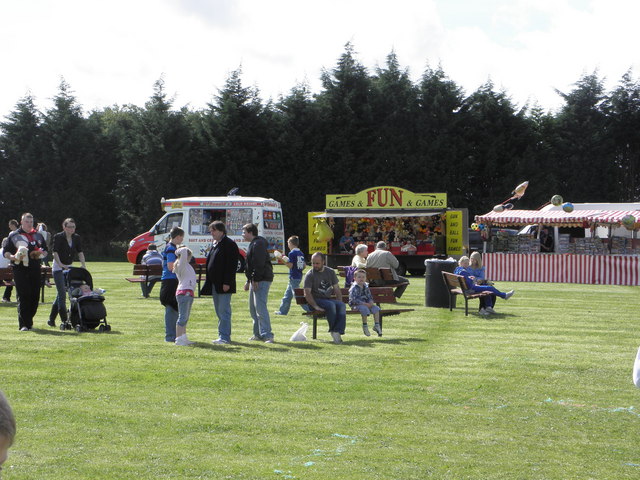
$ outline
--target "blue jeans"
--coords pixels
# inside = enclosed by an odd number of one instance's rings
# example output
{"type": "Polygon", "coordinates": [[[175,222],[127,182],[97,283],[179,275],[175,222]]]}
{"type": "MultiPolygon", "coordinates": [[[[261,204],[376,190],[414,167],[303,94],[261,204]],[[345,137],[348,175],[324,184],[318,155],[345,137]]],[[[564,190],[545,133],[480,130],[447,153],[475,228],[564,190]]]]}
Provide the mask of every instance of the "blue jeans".
{"type": "Polygon", "coordinates": [[[173,307],[169,306],[165,306],[165,341],[170,342],[175,342],[176,334],[176,325],[178,318],[179,313],[173,307]]]}
{"type": "Polygon", "coordinates": [[[66,298],[66,291],[65,284],[66,276],[65,271],[61,270],[51,272],[55,283],[57,294],[56,299],[54,300],[50,314],[50,321],[54,321],[59,312],[62,321],[67,321],[66,298]]]}
{"type": "Polygon", "coordinates": [[[218,317],[218,326],[219,338],[228,342],[231,342],[231,318],[232,314],[231,303],[231,294],[220,294],[215,292],[215,286],[212,294],[214,307],[216,314],[218,317]]]}
{"type": "Polygon", "coordinates": [[[190,295],[177,295],[176,297],[179,309],[177,324],[185,328],[189,319],[191,309],[194,299],[194,297],[190,295]]]}
{"type": "Polygon", "coordinates": [[[267,303],[268,294],[272,282],[261,281],[256,282],[258,286],[255,291],[253,281],[249,291],[249,306],[250,314],[253,320],[253,332],[254,336],[266,340],[274,337],[271,329],[270,318],[267,303]]]}
{"type": "Polygon", "coordinates": [[[380,308],[376,305],[374,305],[370,308],[365,305],[361,304],[362,305],[357,305],[353,308],[357,310],[361,313],[361,314],[366,316],[380,312],[380,308]]]}
{"type": "Polygon", "coordinates": [[[345,333],[346,321],[346,305],[341,301],[333,299],[327,299],[322,298],[318,299],[315,299],[318,306],[325,310],[327,319],[329,326],[329,332],[339,332],[341,335],[345,333]]]}
{"type": "Polygon", "coordinates": [[[295,294],[294,289],[299,287],[301,279],[290,278],[289,283],[286,289],[279,308],[278,310],[281,315],[287,315],[290,309],[291,302],[295,294]]]}

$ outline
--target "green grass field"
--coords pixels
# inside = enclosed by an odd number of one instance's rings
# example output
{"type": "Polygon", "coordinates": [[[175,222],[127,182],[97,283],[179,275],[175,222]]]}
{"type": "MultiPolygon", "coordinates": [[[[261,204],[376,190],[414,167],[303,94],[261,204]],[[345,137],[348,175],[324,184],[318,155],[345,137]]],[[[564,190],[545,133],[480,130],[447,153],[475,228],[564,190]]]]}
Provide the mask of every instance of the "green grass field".
{"type": "MultiPolygon", "coordinates": [[[[15,305],[0,306],[0,387],[12,402],[20,431],[4,470],[4,479],[428,479],[640,479],[640,394],[630,379],[638,343],[638,287],[537,284],[501,284],[502,289],[517,288],[512,300],[498,302],[496,316],[482,318],[473,313],[466,318],[459,298],[457,310],[426,308],[424,278],[413,277],[401,304],[416,311],[386,319],[383,338],[363,336],[358,317],[349,315],[344,345],[333,345],[322,321],[318,341],[288,342],[303,319],[295,305],[288,317],[271,317],[277,343],[270,345],[249,341],[251,326],[245,291],[234,296],[233,345],[212,346],[218,329],[210,297],[196,299],[188,330],[195,347],[178,347],[164,342],[163,310],[157,298],[159,284],[149,300],[140,298],[140,288],[123,280],[132,273],[130,263],[89,263],[96,287],[107,288],[106,305],[112,333],[74,333],[45,326],[55,289],[46,291],[47,304],[41,305],[32,332],[18,332],[15,305]]],[[[276,267],[277,276],[271,288],[270,311],[276,310],[287,281],[284,267],[276,267]]]]}

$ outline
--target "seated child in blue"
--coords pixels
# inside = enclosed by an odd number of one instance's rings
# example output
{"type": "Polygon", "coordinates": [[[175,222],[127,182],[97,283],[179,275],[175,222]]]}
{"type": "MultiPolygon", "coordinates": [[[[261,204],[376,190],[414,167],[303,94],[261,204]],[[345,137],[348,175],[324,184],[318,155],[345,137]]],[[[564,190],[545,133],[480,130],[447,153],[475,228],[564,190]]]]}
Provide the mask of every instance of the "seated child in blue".
{"type": "MultiPolygon", "coordinates": [[[[463,256],[459,259],[458,266],[454,271],[455,274],[463,276],[468,289],[477,292],[483,292],[488,291],[506,300],[510,298],[514,294],[514,290],[505,293],[490,285],[478,285],[475,281],[475,277],[470,274],[468,270],[469,264],[469,257],[463,256]]],[[[490,296],[485,299],[488,308],[492,307],[490,296]]]]}
{"type": "Polygon", "coordinates": [[[349,304],[353,310],[359,310],[362,316],[363,326],[363,331],[366,336],[370,336],[367,321],[368,315],[373,314],[375,323],[373,328],[381,337],[382,331],[380,320],[380,308],[374,303],[372,294],[366,282],[366,270],[359,269],[354,274],[354,281],[349,290],[349,304]]]}

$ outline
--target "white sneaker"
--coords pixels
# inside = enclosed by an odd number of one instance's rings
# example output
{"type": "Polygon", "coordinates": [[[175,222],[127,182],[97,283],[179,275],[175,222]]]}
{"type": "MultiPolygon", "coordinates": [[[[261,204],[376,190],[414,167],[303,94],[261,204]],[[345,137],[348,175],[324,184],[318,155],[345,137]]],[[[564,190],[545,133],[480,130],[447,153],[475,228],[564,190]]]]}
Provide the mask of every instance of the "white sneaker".
{"type": "Polygon", "coordinates": [[[263,339],[261,337],[255,335],[251,336],[248,340],[251,341],[263,341],[263,339]]]}
{"type": "Polygon", "coordinates": [[[485,316],[489,314],[485,308],[481,308],[479,311],[479,314],[483,316],[485,316]]]}
{"type": "Polygon", "coordinates": [[[219,338],[215,340],[212,340],[212,343],[218,345],[227,345],[231,342],[227,342],[227,341],[220,338],[219,338]]]}
{"type": "Polygon", "coordinates": [[[340,333],[336,332],[330,332],[331,335],[335,344],[341,344],[342,342],[342,338],[340,333]]]}
{"type": "Polygon", "coordinates": [[[375,324],[374,325],[373,330],[379,335],[377,336],[382,336],[382,329],[381,324],[377,323],[375,324]]]}
{"type": "Polygon", "coordinates": [[[492,314],[496,314],[496,311],[491,307],[486,307],[485,310],[487,313],[492,314]]]}
{"type": "Polygon", "coordinates": [[[186,334],[185,334],[175,339],[175,345],[180,346],[189,346],[194,344],[195,342],[190,341],[187,336],[186,334]]]}
{"type": "Polygon", "coordinates": [[[367,324],[363,324],[362,326],[364,335],[366,336],[370,336],[370,332],[367,324]]]}
{"type": "Polygon", "coordinates": [[[506,292],[505,296],[505,300],[508,300],[515,292],[515,290],[510,290],[512,291],[506,292]]]}

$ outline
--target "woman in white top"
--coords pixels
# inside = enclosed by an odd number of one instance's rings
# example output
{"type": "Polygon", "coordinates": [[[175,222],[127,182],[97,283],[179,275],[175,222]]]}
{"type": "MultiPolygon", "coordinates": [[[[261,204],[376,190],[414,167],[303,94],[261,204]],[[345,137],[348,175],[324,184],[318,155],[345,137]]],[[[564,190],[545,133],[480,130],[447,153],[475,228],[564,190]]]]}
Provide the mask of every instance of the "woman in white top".
{"type": "Polygon", "coordinates": [[[358,244],[355,249],[355,254],[352,261],[351,266],[355,267],[359,269],[363,269],[366,268],[366,261],[368,254],[368,248],[366,244],[358,244]]]}

